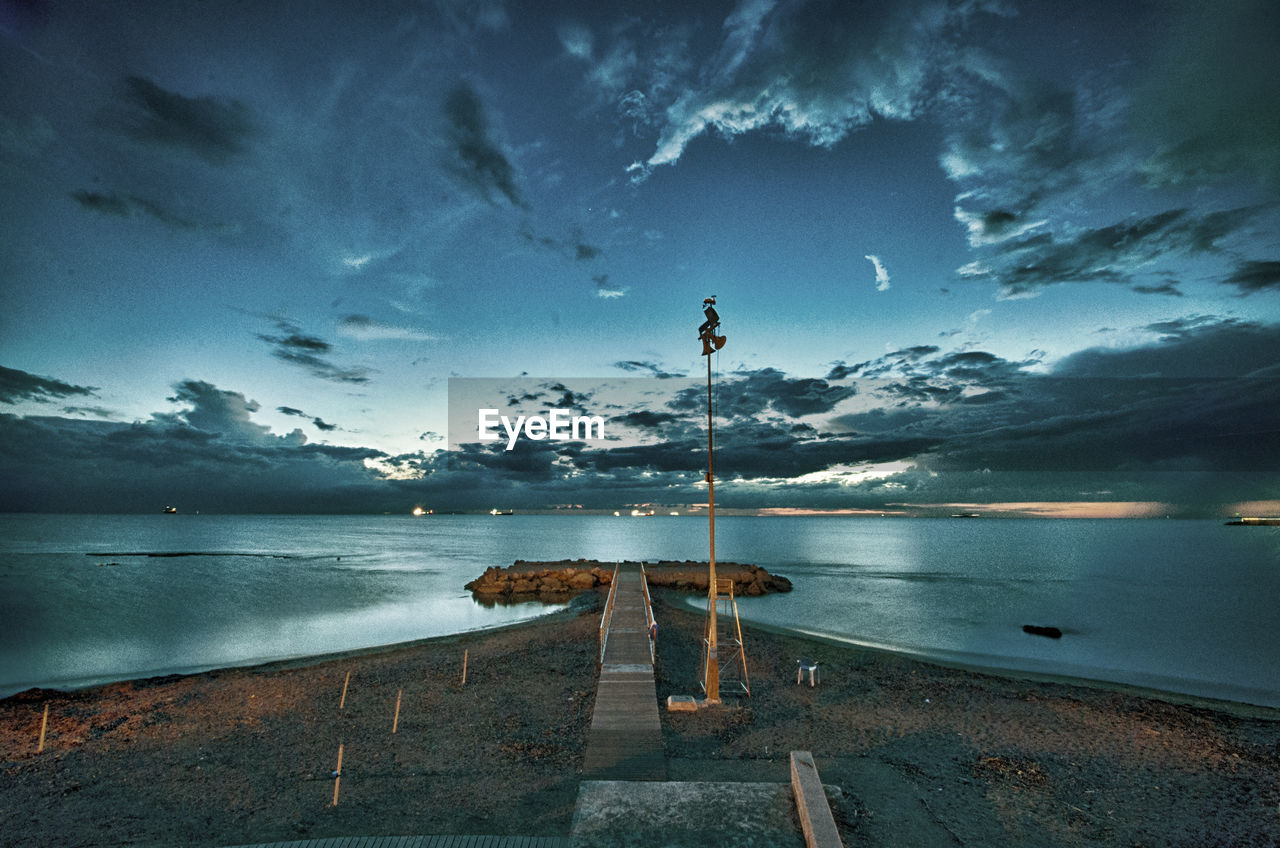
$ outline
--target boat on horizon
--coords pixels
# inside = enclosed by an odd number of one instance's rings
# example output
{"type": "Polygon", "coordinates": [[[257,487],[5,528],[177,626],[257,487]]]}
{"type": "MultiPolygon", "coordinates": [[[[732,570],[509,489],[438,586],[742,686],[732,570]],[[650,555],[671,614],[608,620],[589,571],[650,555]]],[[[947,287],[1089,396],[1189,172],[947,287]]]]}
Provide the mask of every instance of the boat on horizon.
{"type": "Polygon", "coordinates": [[[163,514],[174,514],[178,513],[178,509],[173,506],[165,506],[163,510],[163,514]]]}
{"type": "Polygon", "coordinates": [[[505,510],[500,510],[495,508],[490,510],[489,514],[495,516],[509,516],[514,514],[512,510],[509,509],[505,510]]]}

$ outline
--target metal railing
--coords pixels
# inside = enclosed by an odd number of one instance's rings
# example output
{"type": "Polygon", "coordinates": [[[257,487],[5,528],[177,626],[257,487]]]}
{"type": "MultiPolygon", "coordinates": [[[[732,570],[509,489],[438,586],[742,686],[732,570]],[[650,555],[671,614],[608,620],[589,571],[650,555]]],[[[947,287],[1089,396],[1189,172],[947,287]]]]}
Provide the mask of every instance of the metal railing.
{"type": "Polygon", "coordinates": [[[649,593],[647,581],[647,572],[642,562],[641,567],[642,585],[645,604],[646,618],[646,631],[649,636],[649,643],[651,658],[651,664],[656,664],[656,634],[655,629],[656,621],[653,614],[651,598],[649,593]]]}
{"type": "Polygon", "coordinates": [[[598,664],[603,664],[611,619],[618,582],[618,573],[620,562],[615,567],[601,620],[599,632],[600,654],[598,664]]]}

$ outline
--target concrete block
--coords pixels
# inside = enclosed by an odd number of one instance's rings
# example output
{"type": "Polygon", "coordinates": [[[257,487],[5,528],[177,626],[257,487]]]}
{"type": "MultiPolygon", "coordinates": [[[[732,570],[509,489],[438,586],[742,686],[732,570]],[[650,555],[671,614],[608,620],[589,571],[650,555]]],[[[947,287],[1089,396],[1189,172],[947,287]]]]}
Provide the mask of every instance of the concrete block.
{"type": "Polygon", "coordinates": [[[797,811],[808,848],[844,848],[842,843],[811,753],[807,751],[793,751],[790,756],[791,780],[797,811]]]}

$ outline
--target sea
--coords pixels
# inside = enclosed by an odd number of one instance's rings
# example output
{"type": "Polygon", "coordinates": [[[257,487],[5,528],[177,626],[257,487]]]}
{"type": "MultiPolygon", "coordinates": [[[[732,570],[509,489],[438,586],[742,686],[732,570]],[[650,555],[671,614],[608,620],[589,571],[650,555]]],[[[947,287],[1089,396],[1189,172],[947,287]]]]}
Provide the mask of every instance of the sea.
{"type": "MultiPolygon", "coordinates": [[[[557,605],[483,606],[463,586],[489,568],[524,560],[706,560],[708,522],[695,516],[473,515],[382,516],[76,515],[0,514],[0,697],[34,687],[72,689],[106,682],[340,652],[507,625],[557,611],[557,605]]],[[[720,516],[716,523],[717,560],[757,564],[793,580],[793,592],[737,600],[743,626],[764,625],[965,666],[1120,684],[1180,694],[1280,708],[1280,527],[1241,527],[1200,520],[770,517],[720,516]],[[1026,624],[1060,628],[1061,639],[1028,634],[1026,624]]],[[[790,669],[752,669],[752,676],[795,673],[790,669]]],[[[705,599],[689,598],[691,608],[705,608],[705,599]]]]}

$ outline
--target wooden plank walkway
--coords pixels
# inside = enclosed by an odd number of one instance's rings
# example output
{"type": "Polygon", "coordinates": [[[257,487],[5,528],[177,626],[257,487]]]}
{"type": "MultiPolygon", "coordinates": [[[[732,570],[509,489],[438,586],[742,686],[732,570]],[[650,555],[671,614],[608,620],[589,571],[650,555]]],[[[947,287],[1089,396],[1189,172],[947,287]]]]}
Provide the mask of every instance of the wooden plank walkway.
{"type": "Polygon", "coordinates": [[[268,843],[253,843],[232,848],[571,848],[571,838],[565,837],[479,836],[436,835],[431,836],[340,837],[268,843]]]}
{"type": "Polygon", "coordinates": [[[638,563],[620,566],[595,701],[595,705],[584,758],[584,780],[667,780],[668,774],[661,733],[648,626],[651,610],[644,583],[645,578],[638,563]]]}

